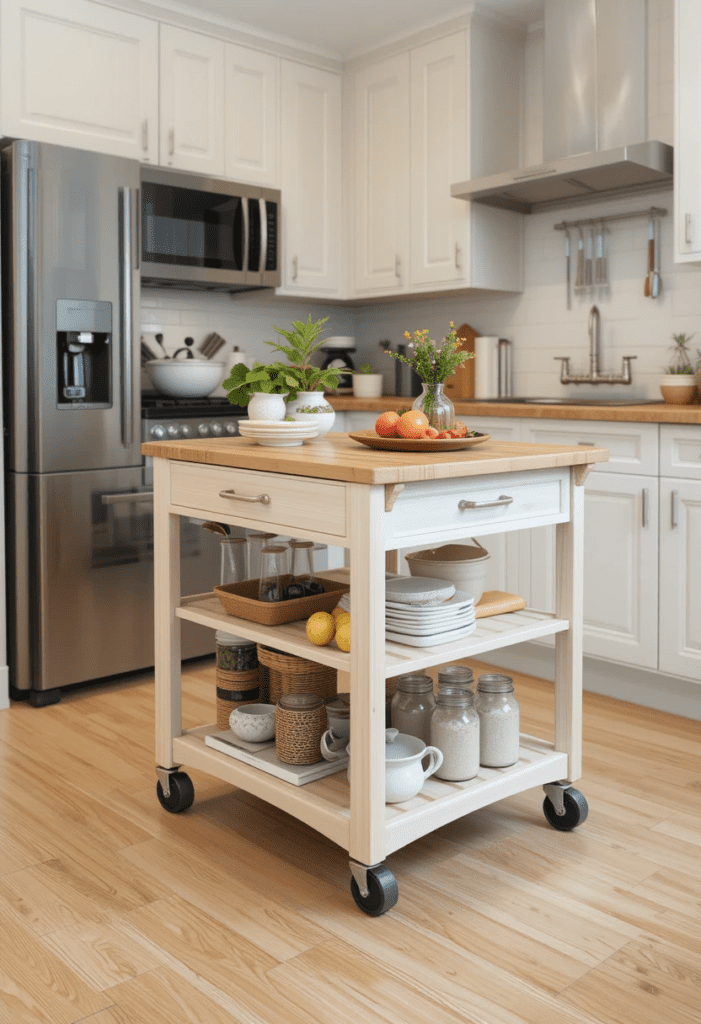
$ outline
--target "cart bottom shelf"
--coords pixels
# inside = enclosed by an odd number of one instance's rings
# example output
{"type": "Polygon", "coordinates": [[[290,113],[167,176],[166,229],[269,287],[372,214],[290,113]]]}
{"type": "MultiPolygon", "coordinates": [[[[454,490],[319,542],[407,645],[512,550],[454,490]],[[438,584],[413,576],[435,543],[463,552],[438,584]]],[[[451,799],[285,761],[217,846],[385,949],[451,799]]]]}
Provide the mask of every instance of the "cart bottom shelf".
{"type": "MultiPolygon", "coordinates": [[[[515,765],[501,769],[481,768],[477,778],[464,782],[445,782],[434,777],[430,778],[416,797],[406,803],[385,805],[386,840],[385,856],[454,820],[497,801],[532,788],[567,778],[567,754],[554,750],[552,743],[522,734],[519,760],[515,765]]],[[[255,795],[309,825],[357,858],[363,860],[359,851],[350,851],[350,789],[344,772],[298,787],[206,746],[204,736],[219,729],[213,724],[188,731],[173,740],[174,761],[178,764],[200,770],[255,795]]]]}

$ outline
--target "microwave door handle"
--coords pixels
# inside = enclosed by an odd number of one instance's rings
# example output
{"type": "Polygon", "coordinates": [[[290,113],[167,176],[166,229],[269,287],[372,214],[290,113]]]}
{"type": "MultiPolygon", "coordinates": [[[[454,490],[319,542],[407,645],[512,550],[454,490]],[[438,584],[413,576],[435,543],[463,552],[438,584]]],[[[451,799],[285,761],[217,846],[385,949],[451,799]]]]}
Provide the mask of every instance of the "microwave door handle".
{"type": "Polygon", "coordinates": [[[260,262],[259,269],[261,273],[265,271],[267,262],[268,235],[267,226],[267,203],[265,199],[259,199],[260,215],[259,219],[261,236],[260,253],[260,262]]]}
{"type": "Polygon", "coordinates": [[[244,272],[248,271],[249,250],[249,216],[248,203],[249,201],[247,197],[243,197],[241,201],[243,214],[243,228],[244,232],[243,245],[243,258],[242,271],[244,272]]]}
{"type": "Polygon", "coordinates": [[[132,310],[133,306],[132,285],[132,246],[133,242],[132,225],[132,196],[131,189],[127,187],[119,187],[119,239],[120,281],[120,306],[121,370],[121,433],[123,446],[127,448],[133,444],[133,369],[132,350],[133,346],[132,327],[132,310]]]}

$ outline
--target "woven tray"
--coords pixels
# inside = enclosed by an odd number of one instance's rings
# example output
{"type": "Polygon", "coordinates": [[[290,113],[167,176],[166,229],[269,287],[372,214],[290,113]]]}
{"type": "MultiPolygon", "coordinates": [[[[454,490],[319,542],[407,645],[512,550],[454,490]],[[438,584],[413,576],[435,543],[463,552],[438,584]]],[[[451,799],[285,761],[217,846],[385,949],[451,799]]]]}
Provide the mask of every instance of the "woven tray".
{"type": "MultiPolygon", "coordinates": [[[[259,584],[258,580],[253,579],[238,583],[214,586],[214,591],[228,615],[235,616],[266,625],[275,625],[306,618],[318,611],[331,612],[343,594],[351,590],[348,584],[324,579],[325,593],[279,602],[262,602],[257,599],[259,584]]],[[[286,586],[293,578],[288,575],[281,578],[281,583],[286,586]]]]}

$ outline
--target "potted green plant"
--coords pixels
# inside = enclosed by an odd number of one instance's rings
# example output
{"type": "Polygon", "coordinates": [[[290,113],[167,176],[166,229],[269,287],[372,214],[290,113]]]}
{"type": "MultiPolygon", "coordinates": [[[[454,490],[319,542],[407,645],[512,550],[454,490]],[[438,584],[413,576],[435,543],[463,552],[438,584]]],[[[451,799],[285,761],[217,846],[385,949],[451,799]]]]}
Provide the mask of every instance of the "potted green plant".
{"type": "Polygon", "coordinates": [[[335,418],[335,412],[325,397],[324,390],[335,390],[342,372],[336,368],[323,369],[312,364],[311,358],[324,341],[318,338],[328,317],[312,322],[311,313],[306,321],[292,321],[292,330],[273,327],[285,342],[265,342],[271,347],[285,356],[289,363],[279,363],[286,379],[293,382],[287,401],[287,416],[308,423],[312,422],[317,425],[319,437],[325,434],[332,428],[335,418]]]}
{"type": "Polygon", "coordinates": [[[229,401],[233,404],[249,408],[249,419],[266,420],[283,420],[286,415],[286,399],[295,382],[285,374],[281,364],[266,364],[254,361],[252,370],[248,368],[245,363],[238,363],[232,367],[230,374],[222,383],[229,401]]]}
{"type": "Polygon", "coordinates": [[[688,346],[692,336],[688,336],[684,333],[672,335],[674,343],[672,347],[672,360],[666,368],[660,384],[660,389],[665,402],[672,404],[688,404],[694,400],[696,393],[696,381],[695,370],[691,360],[691,354],[688,346]]]}
{"type": "Polygon", "coordinates": [[[353,392],[355,397],[363,399],[371,399],[380,397],[382,395],[383,381],[383,377],[381,373],[377,372],[370,363],[364,363],[353,376],[353,392]]]}

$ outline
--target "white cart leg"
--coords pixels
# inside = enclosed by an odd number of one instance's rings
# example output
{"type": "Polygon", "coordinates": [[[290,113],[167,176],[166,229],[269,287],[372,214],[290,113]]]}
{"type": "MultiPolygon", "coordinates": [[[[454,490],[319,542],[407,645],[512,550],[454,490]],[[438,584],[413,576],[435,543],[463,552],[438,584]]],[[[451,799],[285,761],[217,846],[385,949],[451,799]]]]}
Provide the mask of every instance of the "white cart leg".
{"type": "Polygon", "coordinates": [[[556,634],[555,663],[555,748],[568,754],[568,780],[573,783],[581,776],[582,742],[583,570],[583,530],[584,488],[574,483],[574,474],[570,470],[570,521],[556,526],[556,616],[569,619],[570,626],[567,631],[556,634]]]}
{"type": "Polygon", "coordinates": [[[174,767],[172,743],[173,738],[180,735],[182,730],[181,707],[181,624],[174,612],[180,601],[180,518],[167,512],[170,501],[170,462],[157,457],[154,461],[154,572],[155,680],[156,761],[158,766],[167,769],[174,767]]]}
{"type": "Polygon", "coordinates": [[[384,526],[384,486],[351,485],[349,489],[349,517],[351,525],[351,578],[352,631],[350,661],[351,694],[350,821],[349,857],[365,866],[377,865],[384,859],[386,846],[385,823],[385,672],[384,582],[385,572],[384,526]]]}

